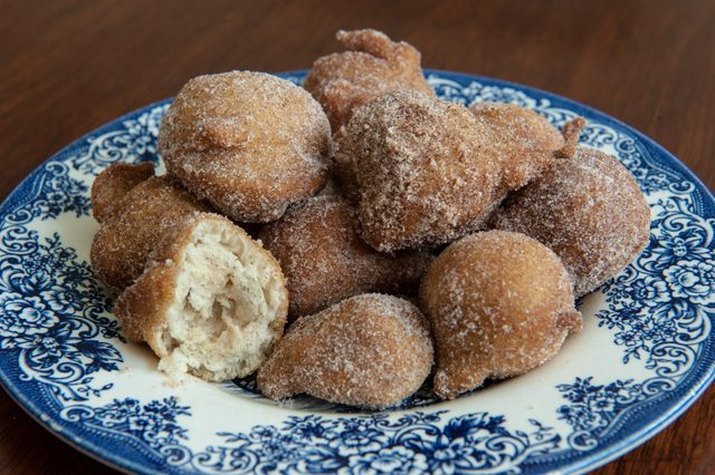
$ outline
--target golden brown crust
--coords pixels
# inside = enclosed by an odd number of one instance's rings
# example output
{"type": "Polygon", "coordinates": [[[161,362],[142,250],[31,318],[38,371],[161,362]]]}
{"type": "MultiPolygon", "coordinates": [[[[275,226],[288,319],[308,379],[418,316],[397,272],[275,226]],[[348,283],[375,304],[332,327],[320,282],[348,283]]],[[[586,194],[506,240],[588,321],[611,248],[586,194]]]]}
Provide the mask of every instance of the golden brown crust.
{"type": "Polygon", "coordinates": [[[154,166],[150,161],[136,164],[116,163],[111,165],[97,176],[93,182],[91,190],[91,201],[94,218],[100,223],[110,219],[122,208],[126,194],[139,183],[148,179],[154,175],[154,166]]]}
{"type": "Polygon", "coordinates": [[[158,147],[169,173],[175,176],[191,191],[237,222],[268,222],[279,218],[289,204],[316,193],[324,185],[328,175],[330,130],[328,121],[319,104],[304,90],[283,79],[268,74],[243,71],[196,77],[189,81],[175,98],[162,123],[158,147]]]}
{"type": "MultiPolygon", "coordinates": [[[[155,253],[154,259],[147,264],[147,268],[136,281],[119,295],[114,307],[114,314],[120,321],[123,334],[131,341],[142,342],[147,340],[147,335],[154,333],[154,329],[161,323],[159,316],[163,315],[173,299],[177,269],[173,258],[178,258],[182,242],[185,243],[191,231],[184,226],[179,226],[168,232],[165,236],[163,249],[155,253]]],[[[165,354],[156,354],[160,357],[168,356],[165,354]]]]}
{"type": "Polygon", "coordinates": [[[434,391],[440,397],[450,399],[465,391],[481,386],[487,377],[504,378],[525,373],[542,364],[557,353],[568,333],[581,330],[582,318],[574,307],[573,285],[565,269],[556,255],[537,241],[521,234],[499,231],[489,231],[468,236],[452,244],[435,259],[423,279],[420,290],[421,307],[431,322],[437,356],[437,368],[434,381],[434,391]]]}
{"type": "Polygon", "coordinates": [[[258,236],[262,243],[279,261],[286,276],[290,295],[290,313],[292,318],[315,313],[343,299],[365,292],[410,293],[414,291],[431,258],[427,252],[411,252],[394,255],[380,253],[367,246],[358,236],[354,210],[346,201],[336,196],[321,196],[308,199],[294,206],[278,221],[265,225],[258,236]]]}
{"type": "Polygon", "coordinates": [[[113,217],[101,225],[93,240],[90,253],[91,265],[98,278],[111,288],[121,290],[128,286],[142,273],[151,251],[160,241],[166,231],[183,218],[195,211],[207,210],[207,207],[186,191],[175,184],[166,176],[150,178],[138,184],[127,193],[121,208],[117,210],[113,217]]]}
{"type": "Polygon", "coordinates": [[[417,390],[429,374],[433,360],[433,351],[427,322],[417,308],[406,300],[380,294],[363,294],[343,301],[317,314],[303,317],[293,324],[268,359],[259,369],[257,376],[258,387],[270,399],[284,399],[296,394],[305,393],[336,403],[365,407],[386,407],[397,403],[417,390]]]}
{"type": "Polygon", "coordinates": [[[341,125],[347,123],[355,108],[384,93],[398,89],[413,89],[428,94],[434,94],[424,78],[420,65],[420,53],[408,43],[391,41],[385,34],[375,30],[338,31],[336,37],[349,51],[329,55],[317,59],[305,80],[304,87],[320,102],[329,118],[333,131],[337,131],[341,125]]]}
{"type": "Polygon", "coordinates": [[[634,178],[618,160],[599,151],[585,148],[577,148],[572,160],[560,161],[548,172],[510,197],[495,213],[490,223],[495,228],[521,232],[541,241],[559,255],[574,278],[576,295],[580,296],[592,291],[619,272],[640,253],[647,243],[649,234],[650,209],[634,178]]]}

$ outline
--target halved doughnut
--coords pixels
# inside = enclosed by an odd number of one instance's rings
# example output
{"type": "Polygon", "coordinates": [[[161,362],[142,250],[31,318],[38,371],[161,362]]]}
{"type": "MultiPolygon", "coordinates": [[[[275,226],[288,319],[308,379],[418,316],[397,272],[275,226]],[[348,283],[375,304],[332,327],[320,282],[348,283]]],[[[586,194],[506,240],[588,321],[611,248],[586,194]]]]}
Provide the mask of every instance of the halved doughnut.
{"type": "Polygon", "coordinates": [[[249,375],[265,360],[275,342],[282,336],[288,310],[288,294],[282,273],[276,260],[244,231],[226,218],[210,213],[197,212],[186,218],[168,233],[154,252],[146,269],[136,282],[121,294],[115,306],[115,313],[121,321],[124,333],[131,340],[146,341],[160,359],[158,368],[170,374],[191,373],[205,380],[218,381],[249,375]]]}

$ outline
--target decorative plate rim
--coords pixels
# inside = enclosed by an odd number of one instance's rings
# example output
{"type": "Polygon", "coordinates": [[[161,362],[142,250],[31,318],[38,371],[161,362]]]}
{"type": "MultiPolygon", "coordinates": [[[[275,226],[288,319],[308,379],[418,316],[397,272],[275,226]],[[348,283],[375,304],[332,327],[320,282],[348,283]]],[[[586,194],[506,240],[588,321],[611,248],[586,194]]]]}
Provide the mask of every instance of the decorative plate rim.
{"type": "MultiPolygon", "coordinates": [[[[563,96],[537,88],[509,81],[461,72],[432,69],[424,69],[425,76],[436,75],[445,79],[459,79],[477,81],[502,87],[509,87],[570,106],[575,109],[585,111],[604,123],[626,131],[654,149],[666,160],[667,164],[694,184],[697,191],[701,193],[703,200],[708,201],[715,206],[715,197],[710,189],[680,160],[656,141],[624,122],[594,108],[563,96]]],[[[709,354],[709,364],[705,366],[701,377],[688,387],[688,393],[679,399],[671,411],[652,419],[636,432],[606,448],[587,455],[558,470],[568,472],[578,472],[594,469],[607,463],[642,444],[664,429],[687,410],[704,393],[715,378],[715,359],[709,354]]],[[[0,383],[13,400],[30,416],[51,433],[74,448],[102,463],[123,471],[153,472],[135,461],[126,459],[103,447],[95,441],[81,438],[80,434],[65,430],[54,417],[57,413],[45,413],[28,394],[15,384],[4,370],[0,370],[0,383]]],[[[17,202],[22,200],[24,194],[47,163],[60,159],[84,143],[89,138],[112,129],[113,125],[137,116],[156,107],[167,104],[172,98],[167,98],[135,109],[105,123],[68,144],[39,164],[19,182],[0,204],[0,220],[4,220],[8,210],[17,202]]],[[[279,76],[302,76],[306,74],[306,69],[274,73],[279,76]]]]}

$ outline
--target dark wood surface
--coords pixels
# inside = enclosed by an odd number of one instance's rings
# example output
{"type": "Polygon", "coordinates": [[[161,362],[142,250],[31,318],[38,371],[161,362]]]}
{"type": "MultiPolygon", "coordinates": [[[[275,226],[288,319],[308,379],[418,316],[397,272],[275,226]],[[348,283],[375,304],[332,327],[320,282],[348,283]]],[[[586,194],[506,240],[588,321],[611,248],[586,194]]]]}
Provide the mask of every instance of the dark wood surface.
{"type": "MultiPolygon", "coordinates": [[[[715,1],[480,1],[444,2],[411,0],[402,2],[150,1],[0,1],[0,198],[8,194],[29,171],[70,141],[121,114],[173,94],[195,74],[245,68],[273,72],[309,67],[314,59],[339,47],[332,37],[338,28],[375,27],[395,38],[407,40],[422,51],[424,66],[498,77],[552,91],[600,109],[643,131],[685,162],[712,191],[715,182],[715,1]]],[[[685,415],[646,444],[595,472],[601,475],[623,473],[702,474],[715,472],[715,391],[711,388],[685,415]]],[[[0,391],[0,473],[102,473],[111,471],[53,437],[29,417],[4,392],[0,391]]]]}

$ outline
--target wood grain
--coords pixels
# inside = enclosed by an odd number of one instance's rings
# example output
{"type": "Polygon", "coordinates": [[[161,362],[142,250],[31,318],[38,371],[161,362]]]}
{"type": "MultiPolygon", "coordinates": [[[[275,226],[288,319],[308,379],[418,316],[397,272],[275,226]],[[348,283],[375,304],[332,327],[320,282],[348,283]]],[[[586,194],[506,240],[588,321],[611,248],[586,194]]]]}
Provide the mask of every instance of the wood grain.
{"type": "MultiPolygon", "coordinates": [[[[28,172],[64,145],[120,114],[174,94],[186,80],[197,74],[241,68],[274,72],[309,67],[315,58],[338,48],[333,38],[336,29],[372,26],[413,44],[423,52],[424,66],[493,76],[549,90],[590,105],[620,119],[649,135],[685,162],[711,190],[715,185],[715,2],[699,0],[681,1],[650,0],[568,1],[399,1],[326,2],[228,1],[80,1],[72,0],[0,2],[0,197],[9,193],[28,172]]],[[[715,394],[712,387],[684,416],[646,444],[595,472],[601,475],[649,473],[666,474],[707,474],[715,468],[715,394]]],[[[111,471],[56,439],[28,417],[4,392],[0,392],[0,470],[7,473],[107,473],[111,471]]]]}

